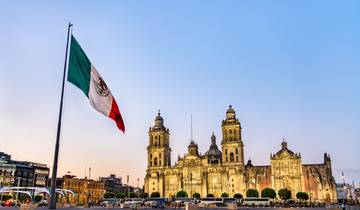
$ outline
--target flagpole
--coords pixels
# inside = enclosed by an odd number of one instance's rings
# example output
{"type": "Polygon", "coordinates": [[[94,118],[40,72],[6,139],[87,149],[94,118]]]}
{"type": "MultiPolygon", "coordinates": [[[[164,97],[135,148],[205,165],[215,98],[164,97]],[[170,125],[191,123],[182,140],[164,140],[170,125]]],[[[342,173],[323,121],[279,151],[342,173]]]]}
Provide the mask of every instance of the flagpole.
{"type": "Polygon", "coordinates": [[[51,185],[51,198],[50,202],[49,209],[56,209],[56,180],[57,176],[58,160],[59,147],[61,126],[62,115],[63,101],[64,92],[65,80],[67,66],[68,54],[69,40],[70,34],[70,30],[73,25],[69,22],[68,26],[67,37],[67,38],[64,67],[61,94],[60,106],[59,111],[58,123],[57,130],[56,142],[55,146],[54,159],[52,172],[51,185]]]}

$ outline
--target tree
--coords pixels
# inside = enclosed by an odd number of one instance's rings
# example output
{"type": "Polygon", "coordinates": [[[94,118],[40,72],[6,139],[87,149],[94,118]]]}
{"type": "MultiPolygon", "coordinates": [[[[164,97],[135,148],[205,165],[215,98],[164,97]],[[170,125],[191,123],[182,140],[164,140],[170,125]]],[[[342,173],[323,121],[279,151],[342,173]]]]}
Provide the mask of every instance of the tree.
{"type": "Polygon", "coordinates": [[[261,197],[264,198],[269,198],[274,199],[276,197],[276,193],[274,189],[270,188],[264,188],[261,193],[261,197]]]}
{"type": "Polygon", "coordinates": [[[281,189],[280,189],[278,193],[278,194],[280,198],[281,199],[285,201],[286,200],[290,199],[291,197],[291,191],[285,188],[281,189]]]}
{"type": "Polygon", "coordinates": [[[6,201],[12,198],[12,196],[8,194],[3,194],[2,197],[2,201],[6,201]]]}
{"type": "Polygon", "coordinates": [[[103,197],[106,198],[114,198],[115,196],[115,194],[111,192],[108,192],[104,193],[103,197]]]}
{"type": "Polygon", "coordinates": [[[201,195],[199,193],[195,192],[192,196],[193,198],[200,199],[201,197],[201,195]]]}
{"type": "Polygon", "coordinates": [[[309,197],[307,193],[305,192],[298,192],[296,195],[297,199],[301,200],[299,201],[302,202],[303,202],[309,199],[309,197]]]}
{"type": "Polygon", "coordinates": [[[233,197],[236,199],[242,199],[243,197],[243,195],[239,193],[236,193],[236,195],[235,193],[233,197]]]}
{"type": "Polygon", "coordinates": [[[121,192],[117,193],[115,197],[119,199],[121,199],[125,198],[125,194],[121,192]]]}
{"type": "Polygon", "coordinates": [[[248,189],[246,193],[246,196],[249,197],[259,197],[259,194],[257,190],[255,189],[248,189]]]}
{"type": "Polygon", "coordinates": [[[229,194],[225,192],[224,191],[221,195],[222,198],[228,198],[229,196],[229,194]]]}
{"type": "Polygon", "coordinates": [[[186,192],[182,190],[180,192],[179,190],[176,194],[177,199],[178,198],[183,197],[188,197],[188,196],[187,192],[186,192]]]}
{"type": "Polygon", "coordinates": [[[36,202],[40,202],[43,198],[43,196],[41,195],[35,195],[34,200],[36,202]]]}
{"type": "Polygon", "coordinates": [[[212,194],[207,194],[207,197],[211,198],[209,197],[214,197],[214,195],[212,194]]]}
{"type": "Polygon", "coordinates": [[[152,192],[150,196],[152,198],[156,198],[160,197],[160,193],[158,192],[152,192]]]}
{"type": "Polygon", "coordinates": [[[133,192],[129,192],[128,195],[129,198],[135,198],[136,196],[137,195],[133,192]]]}
{"type": "Polygon", "coordinates": [[[148,193],[142,192],[140,195],[141,198],[148,198],[148,193]]]}

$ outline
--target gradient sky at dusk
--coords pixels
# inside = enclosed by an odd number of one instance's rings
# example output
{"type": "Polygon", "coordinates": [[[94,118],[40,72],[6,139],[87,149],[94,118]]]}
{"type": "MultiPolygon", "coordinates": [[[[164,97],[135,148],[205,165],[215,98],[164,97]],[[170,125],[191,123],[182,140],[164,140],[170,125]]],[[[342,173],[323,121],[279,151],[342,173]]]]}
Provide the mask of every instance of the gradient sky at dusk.
{"type": "Polygon", "coordinates": [[[125,136],[119,131],[114,123],[91,108],[88,100],[79,89],[66,82],[62,136],[60,148],[59,177],[69,171],[83,178],[86,168],[91,167],[93,176],[105,176],[113,173],[124,177],[129,173],[132,184],[136,185],[137,177],[143,183],[146,166],[147,133],[159,109],[171,134],[172,162],[185,153],[190,137],[190,115],[193,115],[194,138],[203,154],[209,148],[211,132],[215,132],[220,144],[220,126],[228,105],[232,104],[242,125],[246,160],[250,157],[255,165],[269,164],[270,154],[278,151],[283,137],[287,139],[289,148],[295,152],[301,152],[303,163],[322,163],[324,151],[331,154],[333,174],[337,181],[341,181],[340,172],[344,170],[346,182],[360,183],[360,19],[360,1],[75,1],[66,0],[62,1],[0,1],[0,88],[1,92],[0,111],[0,150],[10,154],[16,159],[41,162],[52,166],[66,38],[67,23],[70,19],[74,25],[73,33],[103,77],[116,99],[123,114],[127,130],[125,136]]]}

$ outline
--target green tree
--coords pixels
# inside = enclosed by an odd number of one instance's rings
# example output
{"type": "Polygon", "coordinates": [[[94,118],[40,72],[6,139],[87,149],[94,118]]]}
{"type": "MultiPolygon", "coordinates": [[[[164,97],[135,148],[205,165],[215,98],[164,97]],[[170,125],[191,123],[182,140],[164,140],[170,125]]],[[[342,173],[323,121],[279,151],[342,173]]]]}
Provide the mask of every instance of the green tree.
{"type": "Polygon", "coordinates": [[[248,189],[246,193],[246,196],[249,197],[259,197],[259,194],[257,190],[255,189],[248,189]]]}
{"type": "Polygon", "coordinates": [[[136,196],[137,195],[133,192],[129,192],[128,195],[129,198],[135,198],[136,196]]]}
{"type": "Polygon", "coordinates": [[[261,193],[261,197],[264,198],[269,198],[274,199],[276,197],[276,193],[274,189],[270,188],[264,188],[261,193]]]}
{"type": "Polygon", "coordinates": [[[291,197],[291,191],[285,188],[281,189],[280,189],[278,193],[278,194],[280,198],[281,199],[285,201],[286,200],[290,199],[291,197]]]}
{"type": "Polygon", "coordinates": [[[105,198],[114,198],[115,196],[115,194],[111,192],[107,192],[102,196],[105,198]]]}
{"type": "Polygon", "coordinates": [[[243,195],[239,193],[236,193],[236,195],[235,193],[233,197],[236,199],[242,199],[243,197],[243,195]]]}
{"type": "Polygon", "coordinates": [[[6,201],[12,198],[12,196],[8,194],[3,194],[2,197],[2,201],[6,201]]]}
{"type": "Polygon", "coordinates": [[[125,198],[125,194],[121,192],[117,193],[115,197],[119,199],[121,199],[125,198]]]}
{"type": "Polygon", "coordinates": [[[148,198],[148,193],[142,192],[140,195],[141,198],[148,198]]]}
{"type": "Polygon", "coordinates": [[[229,194],[225,192],[224,191],[221,195],[222,198],[228,198],[229,196],[229,194]]]}
{"type": "Polygon", "coordinates": [[[152,198],[156,198],[160,197],[160,193],[158,192],[152,192],[150,196],[152,198]]]}
{"type": "Polygon", "coordinates": [[[302,202],[303,202],[309,199],[309,197],[307,193],[305,192],[298,192],[296,195],[297,199],[301,200],[299,201],[302,202]]]}
{"type": "Polygon", "coordinates": [[[211,198],[209,197],[214,197],[214,195],[212,194],[207,194],[207,197],[211,198]]]}
{"type": "Polygon", "coordinates": [[[188,197],[188,196],[187,192],[186,192],[182,190],[180,192],[179,190],[176,194],[177,199],[178,198],[183,197],[188,197]]]}
{"type": "Polygon", "coordinates": [[[18,199],[21,203],[31,201],[31,197],[27,194],[19,193],[18,195],[18,199]]]}
{"type": "Polygon", "coordinates": [[[43,198],[43,196],[39,195],[35,195],[34,200],[36,202],[40,202],[43,198]]]}
{"type": "Polygon", "coordinates": [[[193,195],[193,198],[200,199],[201,197],[202,196],[198,193],[196,191],[193,195]]]}

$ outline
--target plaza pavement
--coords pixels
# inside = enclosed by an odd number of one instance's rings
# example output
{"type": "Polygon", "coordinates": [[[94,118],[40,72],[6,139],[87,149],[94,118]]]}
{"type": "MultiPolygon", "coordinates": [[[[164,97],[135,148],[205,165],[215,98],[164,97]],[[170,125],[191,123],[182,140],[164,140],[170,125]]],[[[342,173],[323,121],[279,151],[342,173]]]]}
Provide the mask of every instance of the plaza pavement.
{"type": "MultiPolygon", "coordinates": [[[[293,210],[297,209],[302,210],[341,210],[343,209],[333,207],[329,208],[309,208],[305,207],[293,208],[284,208],[264,207],[259,208],[245,207],[238,207],[237,210],[293,210]]],[[[70,208],[56,208],[59,210],[130,210],[132,209],[114,208],[94,207],[89,208],[77,207],[78,208],[72,207],[68,207],[70,208]]],[[[215,210],[213,209],[220,210],[228,210],[228,208],[224,207],[216,207],[214,208],[197,208],[197,210],[215,210]]],[[[20,208],[16,207],[0,207],[1,210],[20,210],[20,208]]],[[[360,206],[346,206],[346,210],[360,210],[360,206]]],[[[48,207],[37,207],[33,209],[31,210],[48,210],[48,207]]],[[[186,208],[182,207],[184,208],[165,208],[161,210],[173,210],[180,209],[178,210],[183,210],[186,208]]],[[[162,209],[157,209],[141,207],[140,210],[160,210],[162,209]]]]}

